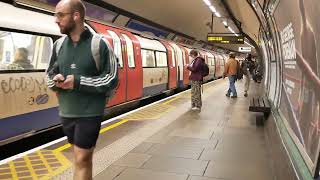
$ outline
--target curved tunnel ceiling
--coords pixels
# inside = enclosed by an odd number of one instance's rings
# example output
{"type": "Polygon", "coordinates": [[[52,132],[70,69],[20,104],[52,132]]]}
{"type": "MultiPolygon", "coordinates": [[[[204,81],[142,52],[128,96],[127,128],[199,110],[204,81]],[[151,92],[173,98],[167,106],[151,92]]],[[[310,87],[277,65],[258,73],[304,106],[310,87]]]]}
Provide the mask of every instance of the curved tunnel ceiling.
{"type": "MultiPolygon", "coordinates": [[[[153,1],[137,0],[133,1],[119,0],[103,0],[112,5],[132,13],[156,23],[195,38],[197,40],[206,41],[208,32],[211,32],[211,19],[212,13],[206,4],[201,0],[169,0],[153,1]]],[[[235,16],[242,24],[242,30],[257,42],[257,36],[259,28],[259,21],[246,0],[225,0],[226,3],[235,16]]],[[[237,33],[239,32],[222,3],[216,0],[209,0],[210,3],[213,4],[222,17],[213,17],[213,33],[232,33],[224,25],[221,21],[228,21],[228,25],[237,33]]],[[[243,46],[250,46],[246,44],[238,45],[225,45],[215,44],[218,46],[224,47],[238,52],[238,47],[243,46]]]]}

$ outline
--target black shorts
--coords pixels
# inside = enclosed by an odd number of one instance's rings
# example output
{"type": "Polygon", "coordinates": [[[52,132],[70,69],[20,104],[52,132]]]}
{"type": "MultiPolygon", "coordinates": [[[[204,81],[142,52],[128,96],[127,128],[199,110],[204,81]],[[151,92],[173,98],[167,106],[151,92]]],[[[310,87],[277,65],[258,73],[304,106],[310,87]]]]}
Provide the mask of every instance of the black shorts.
{"type": "Polygon", "coordinates": [[[61,117],[62,122],[63,130],[68,139],[68,142],[77,146],[84,149],[89,149],[95,146],[98,138],[101,125],[102,117],[100,116],[96,116],[98,117],[87,117],[73,118],[69,118],[61,117]]]}

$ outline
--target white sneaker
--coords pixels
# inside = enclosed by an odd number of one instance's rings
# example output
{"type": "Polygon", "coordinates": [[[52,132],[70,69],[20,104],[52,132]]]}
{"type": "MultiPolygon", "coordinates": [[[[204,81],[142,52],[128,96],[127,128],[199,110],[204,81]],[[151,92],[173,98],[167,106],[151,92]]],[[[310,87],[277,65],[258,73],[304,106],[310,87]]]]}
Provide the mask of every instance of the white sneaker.
{"type": "Polygon", "coordinates": [[[194,107],[190,110],[197,111],[201,111],[201,108],[195,107],[194,107]]]}

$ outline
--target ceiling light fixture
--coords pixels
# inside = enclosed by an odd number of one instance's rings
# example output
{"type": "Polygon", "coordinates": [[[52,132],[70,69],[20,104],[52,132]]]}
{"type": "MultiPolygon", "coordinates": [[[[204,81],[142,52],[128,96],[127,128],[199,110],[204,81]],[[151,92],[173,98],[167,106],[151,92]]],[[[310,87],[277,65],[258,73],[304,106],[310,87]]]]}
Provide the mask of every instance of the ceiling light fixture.
{"type": "MultiPolygon", "coordinates": [[[[210,0],[203,0],[204,2],[209,8],[212,12],[213,14],[214,12],[215,16],[221,18],[221,15],[211,3],[210,0]]],[[[240,36],[230,27],[229,27],[228,23],[226,21],[222,21],[222,22],[226,28],[227,26],[229,30],[229,31],[236,35],[236,36],[240,36]]]]}
{"type": "Polygon", "coordinates": [[[214,6],[210,5],[209,7],[212,12],[215,13],[217,12],[214,6]]]}
{"type": "Polygon", "coordinates": [[[228,26],[228,23],[225,21],[223,21],[223,24],[226,26],[228,26]]]}
{"type": "Polygon", "coordinates": [[[207,6],[211,6],[211,2],[208,0],[203,0],[207,6]]]}
{"type": "Polygon", "coordinates": [[[215,12],[215,14],[217,17],[221,17],[220,13],[219,12],[215,12]]]}

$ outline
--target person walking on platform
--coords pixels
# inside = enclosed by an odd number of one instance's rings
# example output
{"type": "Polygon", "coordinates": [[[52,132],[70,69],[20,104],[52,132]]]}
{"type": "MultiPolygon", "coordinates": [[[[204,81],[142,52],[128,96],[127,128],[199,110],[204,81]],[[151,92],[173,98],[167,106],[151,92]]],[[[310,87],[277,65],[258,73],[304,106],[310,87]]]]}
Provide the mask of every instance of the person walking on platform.
{"type": "Polygon", "coordinates": [[[250,83],[251,76],[249,75],[252,74],[254,69],[254,61],[253,63],[251,54],[248,54],[247,58],[242,62],[241,66],[241,70],[244,76],[245,81],[244,88],[244,96],[246,97],[248,96],[248,92],[250,83]]]}
{"type": "Polygon", "coordinates": [[[94,58],[91,47],[92,39],[97,36],[93,34],[84,26],[85,11],[85,7],[81,0],[61,0],[57,5],[55,11],[55,20],[60,29],[60,33],[68,35],[55,42],[47,73],[47,79],[48,87],[57,93],[59,104],[59,114],[61,118],[63,130],[67,137],[69,143],[73,145],[74,161],[75,166],[74,171],[74,179],[79,180],[88,180],[92,179],[92,160],[94,150],[99,133],[103,116],[108,92],[112,91],[111,84],[118,78],[117,71],[117,62],[112,50],[109,47],[104,40],[100,39],[97,44],[98,54],[100,54],[99,63],[94,58]]]}
{"type": "Polygon", "coordinates": [[[201,88],[203,77],[202,78],[201,66],[204,60],[204,59],[199,56],[199,52],[196,50],[191,50],[189,56],[191,56],[193,59],[189,65],[188,64],[187,69],[191,71],[190,77],[189,78],[191,82],[191,102],[192,110],[202,111],[201,110],[202,105],[201,94],[201,88]]]}
{"type": "Polygon", "coordinates": [[[235,54],[230,52],[229,59],[225,65],[224,73],[223,74],[223,78],[225,78],[227,76],[229,80],[229,88],[226,95],[227,97],[236,98],[237,98],[237,93],[235,85],[235,83],[237,79],[237,75],[239,63],[238,62],[235,58],[235,54]],[[232,92],[232,97],[231,95],[232,92]]]}

